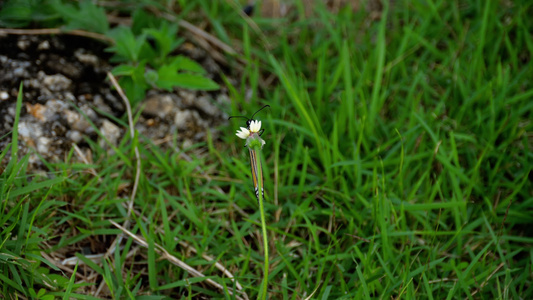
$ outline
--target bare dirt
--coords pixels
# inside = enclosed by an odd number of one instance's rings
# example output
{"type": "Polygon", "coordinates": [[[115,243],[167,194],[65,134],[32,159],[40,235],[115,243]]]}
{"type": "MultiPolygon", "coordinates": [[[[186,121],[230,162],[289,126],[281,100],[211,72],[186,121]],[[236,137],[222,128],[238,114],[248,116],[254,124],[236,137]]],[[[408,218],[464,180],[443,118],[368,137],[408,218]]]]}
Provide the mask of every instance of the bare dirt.
{"type": "MultiPolygon", "coordinates": [[[[20,84],[23,83],[23,105],[18,128],[19,132],[19,155],[30,153],[30,169],[44,169],[43,161],[54,162],[63,161],[74,144],[87,155],[91,154],[89,141],[94,141],[108,150],[111,144],[117,145],[128,131],[124,126],[116,122],[117,118],[124,120],[125,106],[107,77],[107,73],[114,67],[109,61],[111,54],[105,51],[108,46],[102,42],[88,38],[68,35],[5,35],[0,37],[0,149],[5,149],[11,141],[11,134],[15,117],[16,101],[20,84]]],[[[155,90],[149,91],[141,106],[143,111],[135,126],[141,135],[159,144],[168,143],[175,135],[181,148],[206,139],[208,130],[215,139],[218,135],[217,127],[226,122],[228,116],[224,112],[229,106],[230,101],[224,89],[214,92],[204,92],[176,89],[171,93],[155,90]]],[[[202,64],[206,70],[213,72],[210,76],[216,79],[221,68],[202,50],[189,43],[185,43],[179,50],[181,54],[185,54],[202,64]]]]}

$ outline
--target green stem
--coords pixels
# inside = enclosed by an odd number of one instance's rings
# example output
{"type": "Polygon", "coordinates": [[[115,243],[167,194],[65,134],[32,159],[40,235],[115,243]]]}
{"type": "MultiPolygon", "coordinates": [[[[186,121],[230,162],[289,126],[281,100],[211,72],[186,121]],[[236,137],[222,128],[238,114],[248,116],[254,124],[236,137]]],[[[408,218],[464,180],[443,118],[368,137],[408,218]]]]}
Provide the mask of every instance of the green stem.
{"type": "Polygon", "coordinates": [[[260,299],[267,299],[268,280],[269,266],[268,243],[266,222],[264,210],[263,195],[263,185],[262,187],[263,180],[263,176],[261,160],[261,147],[255,147],[256,151],[256,164],[258,172],[257,176],[258,186],[258,198],[260,210],[261,222],[263,239],[264,249],[264,275],[261,295],[260,299]]]}

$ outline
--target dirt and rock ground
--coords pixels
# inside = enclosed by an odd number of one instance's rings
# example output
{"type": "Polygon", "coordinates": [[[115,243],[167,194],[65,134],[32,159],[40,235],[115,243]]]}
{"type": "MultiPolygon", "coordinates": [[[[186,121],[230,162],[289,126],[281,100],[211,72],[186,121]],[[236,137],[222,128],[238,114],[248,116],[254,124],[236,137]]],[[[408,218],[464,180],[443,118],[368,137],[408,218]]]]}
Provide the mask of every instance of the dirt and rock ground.
{"type": "MultiPolygon", "coordinates": [[[[46,170],[42,161],[55,162],[63,161],[75,144],[86,156],[91,157],[90,141],[98,142],[103,148],[109,148],[109,144],[117,145],[128,130],[116,121],[125,115],[124,103],[106,75],[114,67],[109,61],[111,55],[104,50],[109,46],[100,41],[84,37],[68,35],[0,35],[0,149],[5,149],[11,141],[19,85],[23,82],[23,104],[18,128],[19,134],[19,155],[30,153],[29,165],[32,170],[46,170]]],[[[135,126],[139,134],[161,145],[169,143],[175,135],[181,148],[205,140],[208,130],[215,140],[219,134],[218,127],[226,122],[230,101],[226,91],[223,87],[220,91],[208,92],[175,89],[172,93],[155,90],[149,91],[140,106],[143,110],[135,126]]],[[[178,51],[202,64],[216,81],[221,67],[203,50],[190,43],[184,43],[178,51]]]]}

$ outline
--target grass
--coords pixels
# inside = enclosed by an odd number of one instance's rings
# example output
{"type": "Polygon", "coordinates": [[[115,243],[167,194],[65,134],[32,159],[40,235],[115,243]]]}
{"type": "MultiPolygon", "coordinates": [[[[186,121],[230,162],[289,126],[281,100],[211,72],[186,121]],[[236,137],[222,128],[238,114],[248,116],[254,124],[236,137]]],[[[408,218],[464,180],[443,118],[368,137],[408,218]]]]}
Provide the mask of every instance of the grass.
{"type": "Polygon", "coordinates": [[[314,15],[306,17],[298,4],[289,19],[253,19],[262,31],[253,31],[228,2],[186,1],[184,11],[201,13],[213,35],[235,47],[246,59],[240,86],[228,86],[233,100],[230,114],[243,115],[269,103],[272,109],[260,117],[265,128],[263,162],[269,244],[262,243],[258,207],[251,184],[247,154],[234,133],[235,125],[225,127],[222,140],[209,139],[188,149],[160,148],[142,136],[126,136],[112,155],[92,142],[93,163],[76,163],[74,150],[63,163],[49,163],[49,176],[40,178],[25,173],[25,160],[16,158],[16,129],[11,162],[1,175],[0,293],[8,298],[16,295],[34,299],[81,298],[88,293],[97,298],[233,298],[229,292],[240,288],[251,299],[259,296],[262,279],[263,249],[267,246],[270,254],[269,299],[304,299],[314,293],[311,299],[525,299],[533,297],[532,276],[533,243],[532,144],[533,71],[532,4],[523,0],[510,5],[481,1],[397,1],[374,18],[365,9],[355,12],[345,8],[334,14],[317,3],[314,15]],[[128,229],[115,226],[126,222],[136,169],[135,146],[140,151],[142,170],[128,229]],[[58,265],[53,259],[77,257],[72,265],[58,265]],[[243,99],[248,89],[255,95],[250,103],[243,99]],[[91,261],[88,252],[108,254],[91,261]],[[112,248],[112,242],[121,237],[120,247],[112,248]],[[236,277],[233,282],[223,268],[236,277]],[[195,269],[207,277],[195,276],[195,269]]]}

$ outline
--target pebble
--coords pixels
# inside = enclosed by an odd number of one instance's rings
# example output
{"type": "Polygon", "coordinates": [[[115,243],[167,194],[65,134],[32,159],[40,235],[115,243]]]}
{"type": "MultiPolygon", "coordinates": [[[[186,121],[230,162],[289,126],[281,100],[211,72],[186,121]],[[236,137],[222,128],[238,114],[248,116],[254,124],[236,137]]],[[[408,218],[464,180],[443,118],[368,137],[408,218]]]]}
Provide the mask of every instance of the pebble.
{"type": "Polygon", "coordinates": [[[0,91],[0,100],[6,100],[10,97],[9,96],[8,92],[4,91],[0,91]]]}
{"type": "Polygon", "coordinates": [[[176,106],[173,100],[170,95],[164,95],[159,94],[149,97],[144,103],[144,107],[143,114],[150,117],[155,117],[164,118],[170,115],[173,110],[174,110],[176,106]]]}
{"type": "Polygon", "coordinates": [[[99,144],[102,148],[106,149],[110,149],[110,148],[107,142],[111,143],[114,147],[118,144],[118,140],[121,135],[120,128],[113,123],[109,121],[106,119],[104,119],[100,128],[100,130],[102,134],[105,139],[100,139],[99,144]]]}
{"type": "Polygon", "coordinates": [[[101,95],[97,95],[93,98],[93,102],[96,107],[101,111],[108,113],[112,113],[112,111],[110,107],[105,103],[103,98],[101,95]]]}
{"type": "Polygon", "coordinates": [[[13,75],[16,77],[21,78],[25,78],[29,77],[29,74],[25,67],[18,67],[17,68],[13,70],[13,75]]]}
{"type": "MultiPolygon", "coordinates": [[[[39,140],[43,135],[42,127],[39,123],[35,122],[25,121],[20,121],[18,127],[19,135],[24,142],[28,145],[35,148],[40,149],[46,149],[48,145],[45,141],[41,141],[45,144],[40,145],[39,140]]],[[[42,153],[46,153],[46,151],[42,153]]]]}
{"type": "Polygon", "coordinates": [[[190,110],[177,110],[175,114],[174,121],[175,126],[180,130],[184,130],[187,128],[187,124],[192,118],[192,114],[190,110]]]}
{"type": "Polygon", "coordinates": [[[45,121],[44,112],[46,111],[46,107],[38,103],[37,103],[34,105],[33,105],[29,103],[25,103],[27,112],[33,116],[35,118],[41,121],[45,121]]]}
{"type": "Polygon", "coordinates": [[[75,143],[78,143],[82,141],[83,140],[83,136],[82,135],[79,131],[75,130],[70,130],[65,133],[66,137],[75,143]]]}
{"type": "Polygon", "coordinates": [[[45,40],[40,43],[39,44],[37,48],[37,49],[43,51],[41,50],[46,50],[50,49],[50,44],[48,40],[45,40]]]}
{"type": "Polygon", "coordinates": [[[194,106],[194,101],[196,97],[195,93],[192,92],[187,90],[180,90],[178,93],[178,94],[181,99],[182,105],[186,107],[190,106],[194,106]]]}
{"type": "Polygon", "coordinates": [[[197,97],[196,100],[195,106],[199,109],[201,110],[208,115],[212,116],[216,116],[220,111],[217,107],[212,104],[213,102],[211,97],[207,96],[203,96],[197,97]]]}
{"type": "Polygon", "coordinates": [[[27,40],[23,40],[21,39],[17,42],[17,46],[18,46],[20,50],[24,51],[31,45],[31,41],[27,40]]]}
{"type": "Polygon", "coordinates": [[[64,113],[66,117],[66,119],[70,126],[70,128],[81,132],[88,133],[92,132],[93,130],[89,122],[80,113],[70,110],[65,110],[64,113]]]}
{"type": "Polygon", "coordinates": [[[59,118],[63,113],[65,111],[68,109],[68,105],[66,102],[59,100],[53,99],[46,101],[46,108],[44,112],[42,114],[45,122],[53,121],[59,118]]]}
{"type": "Polygon", "coordinates": [[[51,143],[52,140],[51,139],[47,137],[42,136],[37,138],[36,148],[39,153],[45,153],[49,152],[49,147],[51,143]]]}
{"type": "Polygon", "coordinates": [[[82,104],[81,104],[79,108],[86,116],[87,117],[93,122],[98,120],[98,116],[94,110],[86,103],[82,104]]]}
{"type": "MultiPolygon", "coordinates": [[[[54,91],[54,92],[67,90],[69,89],[72,82],[72,81],[63,75],[61,74],[56,74],[54,75],[44,75],[42,81],[42,82],[50,91],[54,91]]],[[[40,71],[39,74],[44,74],[44,72],[40,71]]]]}
{"type": "Polygon", "coordinates": [[[81,62],[85,64],[87,64],[96,67],[99,65],[99,61],[98,57],[92,54],[87,53],[86,54],[84,49],[79,49],[74,52],[74,56],[81,62]]]}

